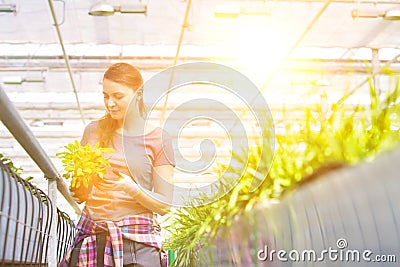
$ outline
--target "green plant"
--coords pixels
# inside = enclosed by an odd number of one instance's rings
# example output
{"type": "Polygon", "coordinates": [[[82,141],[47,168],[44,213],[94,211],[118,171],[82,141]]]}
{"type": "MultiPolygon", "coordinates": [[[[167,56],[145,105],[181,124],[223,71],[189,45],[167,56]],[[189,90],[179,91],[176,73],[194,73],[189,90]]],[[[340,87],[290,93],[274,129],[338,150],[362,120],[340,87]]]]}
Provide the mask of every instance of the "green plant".
{"type": "MultiPolygon", "coordinates": [[[[5,164],[9,166],[11,170],[19,176],[21,177],[23,169],[22,167],[16,167],[10,158],[9,158],[5,156],[1,153],[0,154],[0,161],[1,161],[5,164]]],[[[25,178],[24,179],[29,182],[33,180],[33,177],[31,176],[29,176],[25,178]]]]}
{"type": "Polygon", "coordinates": [[[19,183],[23,185],[31,194],[41,200],[43,204],[48,205],[48,198],[46,194],[41,190],[32,184],[33,177],[31,176],[25,177],[27,178],[22,178],[22,171],[23,171],[22,167],[16,167],[11,159],[7,157],[0,153],[0,160],[3,164],[7,165],[10,169],[16,176],[12,175],[10,176],[12,177],[19,183]]]}
{"type": "MultiPolygon", "coordinates": [[[[276,135],[277,144],[273,163],[270,170],[264,169],[266,176],[261,186],[254,192],[249,191],[250,182],[253,176],[251,169],[247,170],[233,189],[227,194],[210,204],[181,208],[170,214],[167,229],[170,236],[165,244],[166,248],[176,250],[177,256],[173,264],[175,266],[198,266],[212,258],[210,251],[216,236],[225,236],[229,231],[234,219],[239,213],[251,210],[254,205],[267,199],[278,198],[288,189],[292,187],[304,177],[312,173],[325,164],[331,162],[349,165],[372,160],[382,153],[400,145],[400,110],[399,87],[397,80],[396,88],[381,100],[370,82],[370,106],[348,106],[344,104],[345,98],[339,100],[338,104],[333,104],[327,112],[322,112],[322,106],[317,104],[298,111],[304,115],[296,120],[299,130],[294,130],[290,121],[285,124],[286,133],[276,135]]],[[[259,162],[260,147],[250,149],[249,165],[254,165],[259,162]]],[[[226,175],[234,175],[242,171],[230,167],[226,175]]],[[[193,203],[208,203],[205,195],[199,199],[193,200],[193,203]]],[[[232,155],[237,160],[248,160],[244,155],[232,155]]],[[[219,190],[225,190],[223,184],[219,190]]]]}
{"type": "Polygon", "coordinates": [[[102,179],[107,169],[110,165],[109,161],[109,157],[104,157],[104,153],[112,153],[115,151],[110,148],[101,148],[97,142],[93,148],[92,148],[90,144],[83,146],[76,140],[73,142],[63,147],[67,149],[67,151],[57,153],[56,155],[62,159],[65,172],[63,175],[64,178],[69,179],[71,178],[71,187],[78,188],[82,185],[88,189],[91,180],[98,177],[102,179]]]}

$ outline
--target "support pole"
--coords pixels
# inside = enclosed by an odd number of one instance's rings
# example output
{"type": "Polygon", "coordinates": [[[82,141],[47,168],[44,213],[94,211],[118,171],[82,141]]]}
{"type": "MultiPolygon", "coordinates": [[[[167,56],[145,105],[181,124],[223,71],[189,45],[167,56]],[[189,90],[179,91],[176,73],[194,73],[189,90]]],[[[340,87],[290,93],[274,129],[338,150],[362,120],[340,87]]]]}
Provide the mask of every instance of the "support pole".
{"type": "Polygon", "coordinates": [[[57,232],[58,217],[57,214],[57,181],[54,179],[49,179],[48,182],[48,195],[51,200],[52,204],[52,205],[48,207],[52,209],[51,215],[52,213],[52,221],[50,231],[49,246],[47,251],[48,253],[47,258],[48,266],[51,267],[55,267],[58,265],[57,252],[58,239],[57,232]]]}
{"type": "Polygon", "coordinates": [[[75,211],[77,214],[81,214],[81,210],[70,194],[66,184],[65,184],[57,170],[40,144],[24,121],[3,89],[0,84],[0,119],[14,137],[21,145],[32,159],[42,171],[47,179],[55,181],[58,189],[75,211]]]}
{"type": "Polygon", "coordinates": [[[379,81],[380,64],[379,53],[379,49],[375,48],[372,48],[372,61],[371,59],[372,66],[373,84],[373,85],[378,96],[381,94],[380,82],[379,81]]]}

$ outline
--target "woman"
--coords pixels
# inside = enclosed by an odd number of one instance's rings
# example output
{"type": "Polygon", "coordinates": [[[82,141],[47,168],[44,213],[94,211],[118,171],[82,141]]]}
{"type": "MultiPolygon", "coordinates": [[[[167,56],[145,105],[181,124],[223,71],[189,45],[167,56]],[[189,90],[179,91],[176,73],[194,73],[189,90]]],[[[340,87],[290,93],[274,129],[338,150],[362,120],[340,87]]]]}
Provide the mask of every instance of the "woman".
{"type": "Polygon", "coordinates": [[[103,92],[106,115],[98,121],[91,122],[85,129],[81,142],[82,145],[91,144],[92,146],[99,142],[101,147],[111,147],[116,151],[111,154],[110,165],[103,179],[97,179],[87,194],[71,189],[74,196],[79,203],[86,201],[83,213],[77,226],[78,230],[71,253],[67,253],[65,263],[69,266],[144,266],[154,267],[159,266],[167,259],[161,257],[161,242],[160,229],[155,219],[155,213],[163,215],[168,211],[172,198],[173,173],[174,161],[171,138],[162,129],[148,124],[144,118],[145,112],[143,101],[143,80],[139,71],[134,67],[125,63],[116,63],[109,67],[103,78],[103,92]]]}

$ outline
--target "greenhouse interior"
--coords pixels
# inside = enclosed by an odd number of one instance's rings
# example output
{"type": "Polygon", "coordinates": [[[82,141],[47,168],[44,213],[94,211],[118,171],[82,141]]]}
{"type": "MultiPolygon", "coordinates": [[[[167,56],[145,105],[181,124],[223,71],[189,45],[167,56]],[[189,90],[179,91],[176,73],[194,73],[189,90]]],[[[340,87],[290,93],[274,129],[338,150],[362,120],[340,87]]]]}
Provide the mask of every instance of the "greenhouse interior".
{"type": "Polygon", "coordinates": [[[0,186],[0,266],[398,266],[400,255],[399,165],[400,159],[400,0],[394,0],[112,0],[0,0],[0,186]],[[134,86],[124,78],[135,71],[141,84],[134,86]],[[86,222],[93,223],[93,229],[84,228],[86,222]],[[128,68],[111,70],[115,66],[128,68]]]}

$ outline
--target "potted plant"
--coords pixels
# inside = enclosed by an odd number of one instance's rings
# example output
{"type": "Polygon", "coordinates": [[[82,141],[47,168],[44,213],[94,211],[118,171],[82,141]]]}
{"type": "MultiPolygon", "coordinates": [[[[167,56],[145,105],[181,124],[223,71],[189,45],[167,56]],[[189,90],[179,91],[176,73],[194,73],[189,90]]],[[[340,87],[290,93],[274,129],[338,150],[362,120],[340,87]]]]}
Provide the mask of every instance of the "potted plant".
{"type": "Polygon", "coordinates": [[[97,142],[93,147],[89,144],[83,146],[76,140],[63,147],[68,151],[58,152],[56,155],[62,159],[65,172],[62,176],[67,179],[71,179],[70,188],[73,193],[75,198],[79,199],[79,203],[86,201],[87,196],[96,180],[97,179],[103,179],[107,169],[110,165],[109,160],[111,155],[106,156],[105,153],[109,154],[115,151],[111,148],[101,148],[97,142]]]}

